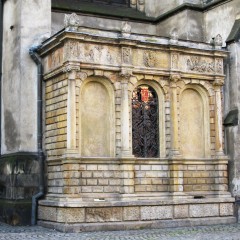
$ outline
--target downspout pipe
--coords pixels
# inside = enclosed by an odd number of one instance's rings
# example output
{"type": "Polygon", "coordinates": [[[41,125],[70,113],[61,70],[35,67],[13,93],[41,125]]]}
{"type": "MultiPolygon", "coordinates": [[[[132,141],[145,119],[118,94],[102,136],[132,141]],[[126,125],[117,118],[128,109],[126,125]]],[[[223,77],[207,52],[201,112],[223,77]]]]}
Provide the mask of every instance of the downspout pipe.
{"type": "Polygon", "coordinates": [[[44,194],[44,158],[42,142],[43,133],[42,132],[43,128],[42,123],[42,105],[43,107],[42,98],[42,85],[43,67],[41,59],[38,53],[38,49],[39,50],[41,46],[38,46],[30,48],[29,52],[30,56],[37,66],[37,142],[38,152],[39,172],[40,170],[39,177],[39,192],[33,196],[32,197],[32,202],[31,221],[31,225],[36,225],[37,221],[37,209],[38,201],[44,194]]]}
{"type": "MultiPolygon", "coordinates": [[[[2,117],[2,113],[1,115],[2,109],[2,60],[3,44],[3,7],[5,0],[0,0],[0,129],[1,129],[2,117]]],[[[1,145],[2,147],[1,141],[2,137],[1,139],[1,130],[0,131],[0,156],[1,154],[1,145]]]]}

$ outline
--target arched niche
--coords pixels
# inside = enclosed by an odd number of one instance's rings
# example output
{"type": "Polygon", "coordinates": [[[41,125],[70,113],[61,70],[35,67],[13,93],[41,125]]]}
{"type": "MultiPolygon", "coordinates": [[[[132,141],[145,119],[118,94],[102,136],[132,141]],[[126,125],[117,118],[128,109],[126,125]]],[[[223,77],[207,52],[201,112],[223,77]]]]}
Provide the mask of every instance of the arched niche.
{"type": "MultiPolygon", "coordinates": [[[[153,81],[152,81],[141,80],[136,83],[138,84],[133,85],[131,89],[131,97],[133,96],[133,92],[140,86],[148,86],[153,89],[153,90],[156,94],[158,103],[158,125],[157,129],[153,129],[156,131],[158,131],[159,140],[158,138],[159,150],[158,157],[162,158],[166,157],[166,145],[165,126],[165,99],[163,91],[161,87],[157,82],[153,81]]],[[[132,106],[131,108],[131,119],[132,117],[132,106]]],[[[133,127],[133,118],[132,120],[132,129],[133,127]]]]}
{"type": "Polygon", "coordinates": [[[209,105],[208,96],[202,88],[198,86],[188,86],[180,93],[180,140],[181,152],[184,158],[205,158],[210,157],[210,133],[209,110],[209,105]]]}
{"type": "Polygon", "coordinates": [[[114,157],[115,141],[114,137],[115,135],[115,130],[114,97],[114,90],[111,84],[106,78],[102,77],[90,77],[85,80],[81,87],[80,94],[80,125],[79,123],[80,128],[79,132],[80,136],[80,148],[81,156],[86,157],[114,157]]]}

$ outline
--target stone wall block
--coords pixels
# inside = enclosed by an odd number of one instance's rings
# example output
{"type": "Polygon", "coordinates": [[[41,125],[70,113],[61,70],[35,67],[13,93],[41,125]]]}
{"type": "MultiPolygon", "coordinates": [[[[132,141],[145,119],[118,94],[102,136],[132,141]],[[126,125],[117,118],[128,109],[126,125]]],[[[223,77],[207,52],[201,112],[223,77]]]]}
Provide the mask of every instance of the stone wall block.
{"type": "Polygon", "coordinates": [[[220,216],[232,216],[233,214],[233,204],[231,203],[221,203],[220,206],[220,216]]]}
{"type": "Polygon", "coordinates": [[[86,211],[86,222],[115,222],[122,221],[122,208],[120,207],[114,207],[110,208],[87,208],[86,211]]]}
{"type": "Polygon", "coordinates": [[[138,207],[125,207],[123,210],[123,220],[126,221],[136,221],[140,220],[140,208],[138,207]]]}
{"type": "Polygon", "coordinates": [[[83,208],[58,208],[57,213],[57,222],[75,223],[84,222],[85,220],[85,209],[83,208]]]}
{"type": "Polygon", "coordinates": [[[177,219],[187,218],[189,217],[188,206],[189,205],[178,205],[174,206],[174,218],[177,219]]]}
{"type": "Polygon", "coordinates": [[[189,213],[190,217],[208,217],[219,216],[219,205],[217,204],[197,204],[195,205],[190,205],[189,209],[189,213]]]}
{"type": "Polygon", "coordinates": [[[171,206],[146,206],[141,208],[141,220],[155,220],[168,219],[172,219],[173,217],[173,207],[171,206]]]}
{"type": "Polygon", "coordinates": [[[51,221],[56,222],[57,220],[57,208],[55,207],[50,207],[40,206],[38,209],[38,219],[43,219],[47,221],[51,221]]]}

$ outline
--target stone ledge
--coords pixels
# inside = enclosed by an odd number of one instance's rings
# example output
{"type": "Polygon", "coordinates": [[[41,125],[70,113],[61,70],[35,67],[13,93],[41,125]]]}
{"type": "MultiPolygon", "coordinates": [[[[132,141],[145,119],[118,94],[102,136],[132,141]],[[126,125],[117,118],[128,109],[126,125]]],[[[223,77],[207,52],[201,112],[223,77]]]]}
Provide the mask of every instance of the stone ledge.
{"type": "Polygon", "coordinates": [[[172,220],[164,220],[146,221],[122,222],[100,223],[92,223],[72,224],[58,223],[54,222],[38,221],[38,225],[48,228],[55,229],[62,232],[78,232],[97,231],[108,230],[106,231],[117,230],[132,230],[148,228],[148,229],[161,228],[181,227],[194,226],[201,226],[221,224],[227,224],[236,223],[236,217],[209,217],[207,218],[186,219],[172,220]]]}
{"type": "Polygon", "coordinates": [[[234,203],[235,199],[231,197],[226,198],[222,197],[223,198],[215,198],[193,199],[174,199],[174,200],[167,198],[169,199],[162,200],[164,199],[144,200],[140,200],[138,199],[134,201],[117,201],[91,202],[79,202],[77,198],[76,200],[73,199],[69,200],[69,198],[68,198],[67,202],[65,198],[56,200],[41,200],[40,199],[39,204],[43,206],[67,207],[99,207],[104,207],[113,206],[117,207],[128,206],[148,206],[169,205],[174,205],[195,204],[199,204],[220,203],[234,203]]]}

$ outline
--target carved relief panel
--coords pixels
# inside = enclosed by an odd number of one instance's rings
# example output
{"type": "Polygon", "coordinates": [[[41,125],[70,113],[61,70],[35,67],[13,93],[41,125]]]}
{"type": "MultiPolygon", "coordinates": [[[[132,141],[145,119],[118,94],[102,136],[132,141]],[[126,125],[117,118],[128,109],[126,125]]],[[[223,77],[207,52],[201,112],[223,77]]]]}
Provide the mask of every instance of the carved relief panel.
{"type": "Polygon", "coordinates": [[[169,64],[169,55],[167,52],[150,50],[134,49],[133,52],[133,65],[136,66],[148,68],[154,68],[167,69],[170,67],[169,64]]]}
{"type": "Polygon", "coordinates": [[[104,45],[92,44],[86,44],[76,41],[68,41],[65,47],[64,57],[65,61],[73,60],[83,62],[97,64],[115,65],[119,65],[121,61],[120,58],[120,50],[117,48],[109,46],[104,45]]]}

